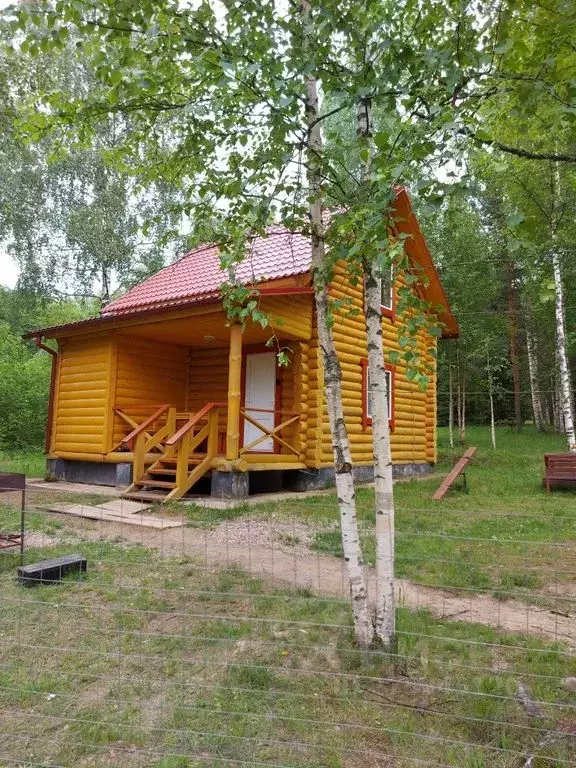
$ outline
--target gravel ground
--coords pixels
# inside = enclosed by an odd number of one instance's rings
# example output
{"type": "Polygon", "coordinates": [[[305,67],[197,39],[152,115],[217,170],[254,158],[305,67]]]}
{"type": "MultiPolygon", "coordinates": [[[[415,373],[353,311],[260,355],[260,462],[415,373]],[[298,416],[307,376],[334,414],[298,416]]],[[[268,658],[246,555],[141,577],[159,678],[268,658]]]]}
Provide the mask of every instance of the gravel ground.
{"type": "Polygon", "coordinates": [[[25,548],[39,548],[55,546],[55,545],[64,543],[76,541],[68,536],[61,536],[39,532],[26,532],[25,537],[25,548]]]}
{"type": "Polygon", "coordinates": [[[260,547],[305,556],[310,554],[309,547],[312,541],[316,528],[295,520],[291,522],[284,520],[280,522],[273,518],[264,519],[257,516],[244,516],[236,520],[225,521],[216,528],[206,533],[206,543],[217,545],[223,545],[260,547]]]}

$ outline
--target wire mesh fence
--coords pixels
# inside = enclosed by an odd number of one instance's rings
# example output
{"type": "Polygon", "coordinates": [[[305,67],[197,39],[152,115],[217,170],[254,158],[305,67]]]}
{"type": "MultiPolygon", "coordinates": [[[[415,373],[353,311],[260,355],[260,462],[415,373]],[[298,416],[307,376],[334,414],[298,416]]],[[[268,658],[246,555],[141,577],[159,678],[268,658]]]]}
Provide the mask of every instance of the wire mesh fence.
{"type": "MultiPolygon", "coordinates": [[[[398,642],[395,654],[354,645],[334,495],[293,496],[287,500],[207,508],[194,503],[135,511],[118,506],[115,520],[104,497],[56,490],[47,485],[27,490],[25,564],[79,552],[88,560],[87,573],[71,573],[56,583],[23,586],[16,578],[19,551],[0,551],[0,766],[102,766],[172,768],[195,766],[323,766],[338,768],[405,766],[523,767],[576,765],[576,505],[544,503],[540,515],[521,509],[486,509],[457,494],[448,504],[398,505],[396,532],[397,618],[398,642]]],[[[375,595],[372,491],[364,488],[358,497],[361,538],[367,564],[369,594],[375,595]]],[[[19,529],[19,502],[16,494],[0,497],[0,533],[19,529]]]]}

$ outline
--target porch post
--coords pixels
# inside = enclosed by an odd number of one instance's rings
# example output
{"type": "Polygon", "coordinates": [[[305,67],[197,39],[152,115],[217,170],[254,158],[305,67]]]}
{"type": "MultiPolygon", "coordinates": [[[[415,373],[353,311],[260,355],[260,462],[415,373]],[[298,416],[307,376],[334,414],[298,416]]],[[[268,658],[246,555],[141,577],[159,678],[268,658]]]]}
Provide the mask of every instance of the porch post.
{"type": "Polygon", "coordinates": [[[227,430],[226,437],[226,460],[235,460],[239,457],[240,435],[241,376],[242,362],[242,326],[238,324],[233,324],[230,330],[229,369],[228,386],[227,430]]]}

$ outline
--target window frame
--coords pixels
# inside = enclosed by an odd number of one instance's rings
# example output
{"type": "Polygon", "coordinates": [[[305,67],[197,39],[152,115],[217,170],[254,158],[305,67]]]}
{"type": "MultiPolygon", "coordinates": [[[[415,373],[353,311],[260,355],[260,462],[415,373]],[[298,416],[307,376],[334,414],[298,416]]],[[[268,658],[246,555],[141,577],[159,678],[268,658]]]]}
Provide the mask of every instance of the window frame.
{"type": "Polygon", "coordinates": [[[394,322],[395,320],[395,305],[396,303],[395,298],[394,271],[394,266],[392,263],[390,266],[390,306],[386,305],[382,303],[382,278],[379,278],[380,309],[382,315],[389,318],[394,322]]]}
{"type": "MultiPolygon", "coordinates": [[[[363,430],[372,426],[372,418],[368,411],[368,358],[361,358],[361,381],[362,403],[362,426],[363,430]]],[[[395,394],[396,384],[395,380],[396,372],[395,366],[390,364],[385,364],[386,373],[390,375],[388,380],[389,384],[388,412],[389,416],[389,427],[391,432],[394,432],[395,422],[395,394]]]]}

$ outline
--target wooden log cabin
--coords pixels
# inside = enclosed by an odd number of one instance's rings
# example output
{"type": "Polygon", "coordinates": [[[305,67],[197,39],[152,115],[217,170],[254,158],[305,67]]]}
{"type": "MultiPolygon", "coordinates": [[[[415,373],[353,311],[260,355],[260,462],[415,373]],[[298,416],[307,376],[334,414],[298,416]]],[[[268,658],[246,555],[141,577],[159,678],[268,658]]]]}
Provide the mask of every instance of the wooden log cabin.
{"type": "MultiPolygon", "coordinates": [[[[224,279],[215,245],[201,246],[108,304],[96,318],[30,332],[27,336],[46,349],[43,339],[56,339],[46,447],[49,473],[59,479],[128,486],[127,496],[152,501],[176,499],[188,493],[237,498],[268,490],[317,488],[330,484],[333,474],[331,439],[325,403],[321,354],[316,333],[310,269],[311,251],[309,239],[276,226],[251,242],[249,255],[237,271],[237,278],[257,290],[261,309],[270,317],[268,328],[250,321],[244,326],[227,324],[219,289],[224,279]],[[277,344],[289,354],[290,366],[277,366],[277,344]],[[274,333],[274,348],[266,346],[274,333]]],[[[366,378],[366,345],[362,287],[352,285],[344,265],[338,265],[330,289],[332,297],[349,301],[336,310],[333,332],[342,367],[344,407],[357,479],[370,480],[372,472],[371,420],[366,378]],[[350,302],[359,312],[350,313],[350,302]]],[[[424,392],[407,379],[404,365],[388,366],[389,406],[393,460],[396,474],[428,472],[436,460],[436,375],[424,392]]],[[[446,338],[459,332],[406,192],[399,190],[396,201],[397,231],[407,234],[406,248],[411,264],[428,278],[418,287],[433,308],[446,338]]],[[[394,311],[399,278],[387,288],[383,280],[382,319],[386,350],[398,349],[402,320],[394,311]]],[[[437,343],[435,337],[421,331],[418,341],[424,355],[437,343]]]]}

